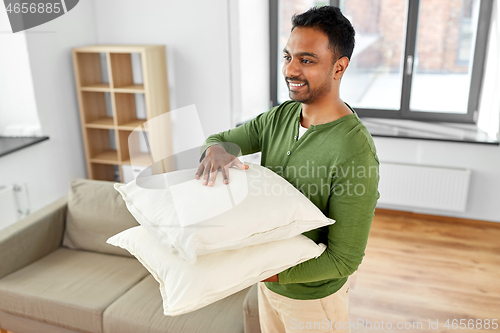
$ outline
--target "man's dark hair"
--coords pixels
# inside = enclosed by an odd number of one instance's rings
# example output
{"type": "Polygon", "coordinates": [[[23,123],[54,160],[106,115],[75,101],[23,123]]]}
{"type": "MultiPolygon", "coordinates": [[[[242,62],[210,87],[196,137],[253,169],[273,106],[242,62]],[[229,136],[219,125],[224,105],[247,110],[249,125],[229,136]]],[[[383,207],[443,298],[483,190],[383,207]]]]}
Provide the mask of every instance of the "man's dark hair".
{"type": "Polygon", "coordinates": [[[345,56],[350,60],[355,44],[355,32],[349,20],[343,15],[338,7],[330,6],[323,6],[321,7],[312,7],[307,11],[297,15],[296,13],[292,18],[292,31],[297,27],[307,27],[316,28],[325,33],[329,39],[329,47],[333,52],[335,61],[345,56]]]}

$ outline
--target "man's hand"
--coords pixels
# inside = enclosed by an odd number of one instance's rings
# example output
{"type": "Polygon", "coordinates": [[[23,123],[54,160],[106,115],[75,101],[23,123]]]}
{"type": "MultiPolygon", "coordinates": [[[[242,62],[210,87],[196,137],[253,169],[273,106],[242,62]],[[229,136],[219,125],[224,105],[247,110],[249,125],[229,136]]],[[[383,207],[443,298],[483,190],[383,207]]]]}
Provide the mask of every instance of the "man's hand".
{"type": "Polygon", "coordinates": [[[206,149],[205,156],[198,169],[195,175],[195,179],[199,179],[202,174],[203,176],[203,185],[213,186],[215,182],[218,170],[221,170],[224,184],[229,184],[229,168],[236,165],[239,169],[244,170],[248,169],[249,167],[241,162],[237,157],[227,153],[225,149],[218,145],[214,145],[206,149]]]}
{"type": "Polygon", "coordinates": [[[262,281],[260,282],[279,282],[278,278],[278,274],[275,275],[270,277],[269,278],[262,281]]]}

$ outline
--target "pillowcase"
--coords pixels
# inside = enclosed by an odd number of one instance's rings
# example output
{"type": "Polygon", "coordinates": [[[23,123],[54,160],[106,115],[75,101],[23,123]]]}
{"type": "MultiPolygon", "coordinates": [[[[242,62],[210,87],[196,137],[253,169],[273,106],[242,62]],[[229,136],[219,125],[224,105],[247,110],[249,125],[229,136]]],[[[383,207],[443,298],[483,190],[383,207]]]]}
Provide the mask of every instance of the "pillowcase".
{"type": "Polygon", "coordinates": [[[295,265],[310,259],[318,257],[327,247],[323,244],[317,244],[305,236],[299,235],[289,239],[283,240],[200,256],[195,264],[191,264],[166,250],[143,226],[137,226],[124,231],[108,239],[108,243],[125,249],[135,256],[160,284],[160,290],[163,301],[164,314],[171,316],[184,314],[198,309],[224,298],[295,265]]]}
{"type": "Polygon", "coordinates": [[[229,168],[229,185],[224,184],[220,173],[212,187],[202,185],[202,180],[193,179],[197,169],[177,171],[138,179],[127,184],[115,184],[115,189],[122,195],[128,209],[141,225],[147,229],[160,244],[170,248],[182,258],[192,263],[196,262],[196,256],[290,238],[310,230],[332,224],[336,221],[326,217],[314,204],[287,181],[269,169],[256,164],[249,164],[247,171],[234,168],[229,168]]]}
{"type": "Polygon", "coordinates": [[[65,229],[63,240],[63,246],[74,249],[131,257],[127,251],[106,244],[106,240],[110,237],[124,230],[138,225],[137,221],[129,212],[120,195],[113,189],[114,182],[83,179],[76,179],[71,181],[68,196],[68,205],[65,229]]]}

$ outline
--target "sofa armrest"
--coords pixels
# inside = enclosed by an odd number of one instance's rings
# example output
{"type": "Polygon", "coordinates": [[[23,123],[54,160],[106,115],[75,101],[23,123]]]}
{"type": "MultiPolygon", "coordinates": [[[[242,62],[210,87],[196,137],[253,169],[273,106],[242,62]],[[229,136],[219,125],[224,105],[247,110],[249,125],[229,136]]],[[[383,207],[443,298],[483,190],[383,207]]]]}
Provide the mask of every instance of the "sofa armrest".
{"type": "Polygon", "coordinates": [[[67,198],[64,197],[0,231],[0,272],[0,278],[5,276],[35,261],[60,247],[64,230],[67,205],[67,198]]]}
{"type": "Polygon", "coordinates": [[[244,333],[261,333],[259,317],[258,302],[258,284],[254,284],[249,290],[245,298],[243,303],[244,321],[244,333]]]}

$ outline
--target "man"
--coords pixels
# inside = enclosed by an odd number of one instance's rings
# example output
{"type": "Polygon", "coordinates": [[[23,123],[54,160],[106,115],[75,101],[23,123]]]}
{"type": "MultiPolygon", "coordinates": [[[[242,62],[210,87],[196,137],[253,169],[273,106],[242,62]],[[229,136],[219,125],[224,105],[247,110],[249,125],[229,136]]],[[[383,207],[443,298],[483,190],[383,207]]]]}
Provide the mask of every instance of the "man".
{"type": "Polygon", "coordinates": [[[294,332],[298,330],[312,332],[350,332],[348,315],[349,289],[348,277],[356,271],[362,260],[378,196],[378,160],[372,138],[354,111],[339,98],[339,89],[341,78],[349,64],[354,46],[354,30],[349,22],[336,7],[325,6],[311,9],[292,18],[292,31],[283,53],[285,61],[283,71],[291,99],[237,128],[211,136],[206,141],[207,150],[195,177],[199,180],[203,175],[203,185],[212,186],[220,169],[224,183],[228,184],[228,167],[235,166],[241,169],[248,168],[222,147],[224,141],[238,145],[243,155],[261,151],[261,164],[273,170],[279,170],[279,174],[304,193],[325,215],[335,220],[336,224],[303,233],[317,243],[325,243],[328,247],[322,255],[292,267],[264,281],[259,284],[259,310],[262,332],[294,332]]]}

